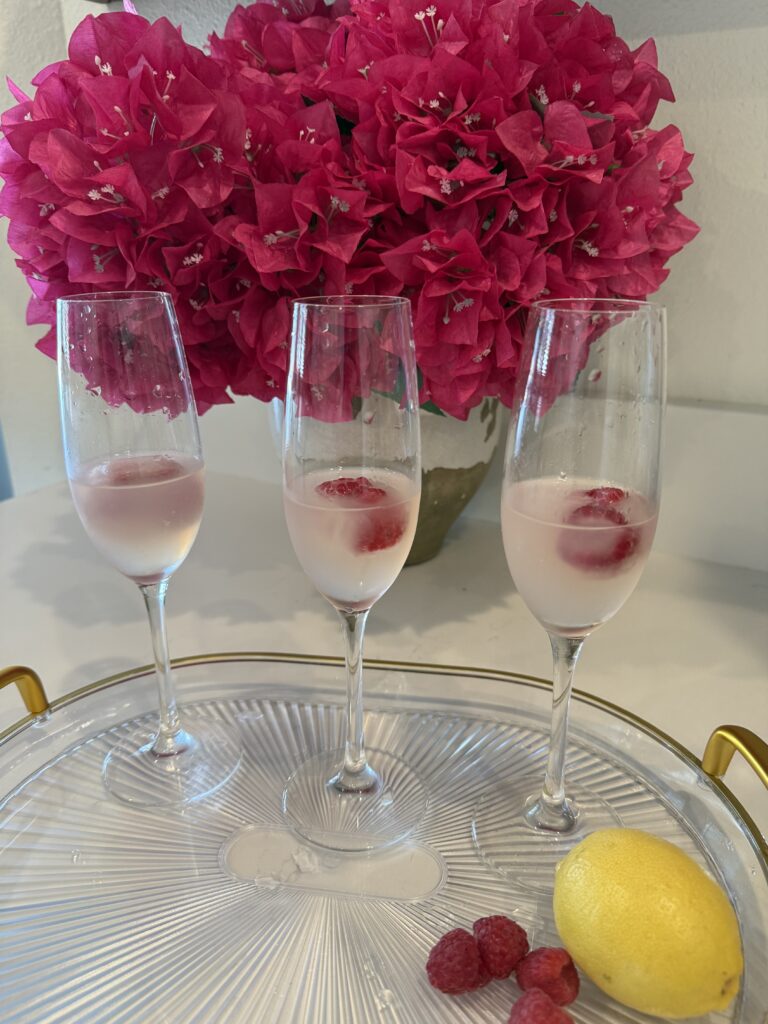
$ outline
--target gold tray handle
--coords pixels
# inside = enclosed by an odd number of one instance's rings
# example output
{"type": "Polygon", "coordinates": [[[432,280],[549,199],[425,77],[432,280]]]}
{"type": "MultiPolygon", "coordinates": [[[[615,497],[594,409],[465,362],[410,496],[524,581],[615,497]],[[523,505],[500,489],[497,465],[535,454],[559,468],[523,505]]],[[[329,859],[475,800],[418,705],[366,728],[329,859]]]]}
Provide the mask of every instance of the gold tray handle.
{"type": "Polygon", "coordinates": [[[728,769],[734,753],[738,751],[751,766],[767,789],[768,787],[768,744],[750,730],[741,726],[726,725],[720,727],[713,732],[708,741],[702,759],[702,768],[708,774],[716,778],[722,778],[728,769]]]}
{"type": "Polygon", "coordinates": [[[12,666],[0,671],[0,690],[14,682],[17,686],[20,694],[28,711],[31,715],[40,716],[46,714],[50,707],[41,679],[32,669],[22,666],[12,666]]]}

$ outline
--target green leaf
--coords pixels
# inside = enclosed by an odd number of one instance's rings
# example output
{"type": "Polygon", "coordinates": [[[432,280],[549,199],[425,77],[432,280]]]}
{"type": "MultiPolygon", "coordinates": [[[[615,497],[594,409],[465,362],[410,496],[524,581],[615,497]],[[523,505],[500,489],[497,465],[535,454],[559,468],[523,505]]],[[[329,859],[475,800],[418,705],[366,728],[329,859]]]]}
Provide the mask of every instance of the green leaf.
{"type": "Polygon", "coordinates": [[[531,93],[529,93],[529,98],[532,108],[539,116],[543,120],[545,115],[546,105],[541,102],[538,97],[531,93]]]}
{"type": "MultiPolygon", "coordinates": [[[[445,414],[435,403],[430,400],[421,404],[420,408],[426,412],[441,416],[445,416],[445,414]]],[[[417,365],[417,387],[419,392],[421,392],[423,385],[423,375],[421,370],[417,365]]]]}
{"type": "Polygon", "coordinates": [[[373,392],[383,397],[391,399],[400,404],[405,393],[406,387],[405,371],[402,361],[399,362],[398,375],[393,390],[389,392],[385,392],[377,389],[372,389],[373,392]]]}

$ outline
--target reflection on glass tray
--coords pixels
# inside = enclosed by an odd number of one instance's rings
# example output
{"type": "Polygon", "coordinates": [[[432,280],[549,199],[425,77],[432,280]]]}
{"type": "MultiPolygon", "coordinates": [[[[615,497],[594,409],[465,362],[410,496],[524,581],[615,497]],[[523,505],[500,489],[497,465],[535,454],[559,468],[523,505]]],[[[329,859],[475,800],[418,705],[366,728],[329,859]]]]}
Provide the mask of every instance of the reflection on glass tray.
{"type": "MultiPolygon", "coordinates": [[[[507,852],[511,869],[504,878],[478,855],[470,825],[477,802],[522,772],[544,770],[549,691],[543,683],[502,674],[372,665],[367,678],[369,693],[366,731],[371,749],[381,745],[409,761],[429,789],[429,811],[409,844],[369,856],[337,854],[306,845],[285,828],[280,805],[285,779],[304,757],[339,744],[343,735],[342,674],[334,661],[242,656],[188,665],[176,671],[188,722],[208,716],[238,729],[244,746],[243,764],[216,795],[187,807],[151,812],[107,798],[99,772],[107,750],[140,719],[153,715],[153,681],[142,674],[94,690],[56,710],[45,725],[26,727],[0,746],[0,776],[4,781],[0,870],[4,963],[0,986],[3,1022],[165,1022],[369,1024],[505,1021],[518,991],[511,981],[453,999],[431,990],[424,971],[427,952],[441,933],[490,913],[508,913],[529,931],[533,945],[558,945],[548,897],[514,882],[514,864],[526,858],[525,846],[507,852]]],[[[600,791],[625,823],[672,839],[717,875],[732,897],[741,921],[746,962],[743,994],[730,1011],[700,1020],[754,1024],[768,1001],[768,970],[764,954],[768,915],[768,871],[751,834],[722,790],[706,779],[696,761],[629,716],[582,695],[574,703],[569,778],[600,791]]],[[[631,1024],[652,1019],[620,1007],[585,980],[578,1001],[568,1008],[576,1024],[631,1024]]]]}

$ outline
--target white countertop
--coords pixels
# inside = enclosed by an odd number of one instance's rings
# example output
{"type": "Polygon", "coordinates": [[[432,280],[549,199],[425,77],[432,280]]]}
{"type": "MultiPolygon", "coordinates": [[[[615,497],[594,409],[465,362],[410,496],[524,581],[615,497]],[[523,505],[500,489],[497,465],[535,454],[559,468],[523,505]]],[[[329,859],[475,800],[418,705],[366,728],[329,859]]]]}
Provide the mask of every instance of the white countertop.
{"type": "MultiPolygon", "coordinates": [[[[654,553],[635,593],[616,617],[586,642],[575,685],[621,705],[655,724],[700,756],[709,733],[721,724],[744,724],[768,739],[768,574],[654,553]]],[[[28,664],[41,675],[51,700],[84,684],[152,660],[143,603],[134,586],[102,561],[90,544],[77,519],[65,484],[0,503],[0,665],[28,664]]],[[[295,560],[285,528],[279,487],[249,479],[211,472],[203,527],[190,555],[171,583],[167,604],[171,655],[238,650],[341,654],[341,640],[333,612],[308,581],[295,560]]],[[[407,569],[370,615],[366,648],[367,656],[506,669],[550,678],[549,641],[515,592],[505,562],[498,525],[465,516],[453,530],[443,551],[430,563],[407,569]]],[[[745,765],[735,757],[726,781],[768,836],[768,793],[745,765]]],[[[0,730],[23,715],[17,694],[8,689],[0,693],[0,730]]]]}

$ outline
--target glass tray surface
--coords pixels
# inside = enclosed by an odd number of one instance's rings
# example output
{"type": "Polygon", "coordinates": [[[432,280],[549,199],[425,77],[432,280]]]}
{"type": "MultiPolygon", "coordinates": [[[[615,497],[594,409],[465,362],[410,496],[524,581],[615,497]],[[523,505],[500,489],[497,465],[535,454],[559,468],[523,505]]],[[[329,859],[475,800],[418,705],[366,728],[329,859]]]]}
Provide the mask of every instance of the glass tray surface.
{"type": "MultiPolygon", "coordinates": [[[[155,684],[148,669],[91,687],[57,703],[46,721],[19,726],[0,745],[0,1015],[5,1024],[132,1022],[147,1024],[300,1024],[359,1024],[504,1023],[519,992],[514,982],[495,982],[476,993],[450,998],[431,989],[423,969],[429,949],[441,934],[487,914],[508,913],[528,930],[532,946],[559,944],[548,899],[486,865],[473,842],[471,821],[479,800],[522,772],[543,772],[551,688],[544,682],[505,673],[367,662],[367,745],[389,749],[407,761],[426,784],[430,803],[422,824],[406,845],[371,855],[334,854],[302,843],[284,825],[280,805],[284,781],[304,758],[341,744],[344,723],[342,671],[337,659],[282,655],[232,655],[186,660],[174,670],[189,724],[199,715],[237,728],[243,744],[243,762],[234,777],[213,796],[182,808],[138,809],[107,797],[100,777],[104,756],[133,721],[154,721],[155,684]]],[[[696,1019],[704,1023],[764,1024],[768,1019],[768,865],[749,822],[723,786],[712,782],[692,755],[632,716],[585,694],[574,696],[568,778],[600,792],[627,826],[646,829],[677,843],[718,878],[730,894],[740,921],[746,964],[741,994],[728,1012],[696,1019]]],[[[568,1010],[576,1024],[635,1024],[653,1019],[615,1004],[584,978],[580,997],[568,1010]]],[[[511,865],[527,855],[523,847],[508,852],[511,865]]]]}

